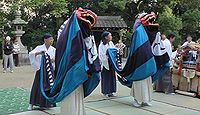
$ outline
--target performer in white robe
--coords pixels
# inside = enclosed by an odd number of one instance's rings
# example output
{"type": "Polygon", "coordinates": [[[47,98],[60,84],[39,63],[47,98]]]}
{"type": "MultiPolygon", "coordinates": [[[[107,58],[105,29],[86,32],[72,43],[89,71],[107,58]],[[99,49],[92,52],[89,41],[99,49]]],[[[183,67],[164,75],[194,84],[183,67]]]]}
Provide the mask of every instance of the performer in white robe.
{"type": "MultiPolygon", "coordinates": [[[[56,49],[52,46],[51,46],[53,43],[53,38],[51,34],[47,33],[44,36],[44,44],[38,46],[29,53],[29,57],[31,64],[34,69],[35,73],[36,72],[34,81],[32,87],[31,92],[29,105],[28,110],[32,110],[33,106],[33,105],[38,106],[41,108],[46,108],[53,107],[56,105],[51,103],[50,103],[45,99],[41,93],[40,86],[40,82],[39,84],[40,78],[40,72],[41,56],[42,56],[41,54],[45,52],[46,53],[49,55],[53,63],[55,59],[55,53],[56,49]]],[[[44,85],[45,87],[45,84],[44,85]]]]}
{"type": "Polygon", "coordinates": [[[134,100],[133,104],[135,107],[139,107],[143,105],[146,106],[153,106],[149,103],[152,101],[152,94],[153,90],[152,83],[152,79],[153,78],[149,77],[143,80],[133,82],[131,92],[131,96],[135,97],[134,98],[134,100]]]}
{"type": "MultiPolygon", "coordinates": [[[[163,37],[162,40],[168,55],[170,59],[169,62],[170,66],[166,72],[161,78],[157,80],[155,84],[156,84],[155,87],[155,91],[159,92],[163,92],[167,94],[174,94],[173,84],[172,81],[172,77],[170,68],[172,67],[173,60],[174,58],[172,56],[172,43],[174,42],[175,38],[175,34],[171,33],[168,37],[168,38],[163,37]]],[[[162,36],[165,36],[163,33],[162,36]]]]}
{"type": "Polygon", "coordinates": [[[62,100],[61,103],[61,111],[60,115],[86,115],[84,108],[84,100],[83,102],[84,96],[83,87],[82,85],[80,86],[69,95],[62,100]]]}
{"type": "Polygon", "coordinates": [[[115,95],[112,94],[116,92],[116,79],[115,72],[111,64],[108,59],[107,50],[109,48],[115,48],[115,46],[112,41],[112,36],[110,32],[104,31],[102,34],[102,40],[99,46],[99,58],[101,62],[102,66],[101,77],[101,91],[103,95],[107,97],[111,97],[115,95]]]}

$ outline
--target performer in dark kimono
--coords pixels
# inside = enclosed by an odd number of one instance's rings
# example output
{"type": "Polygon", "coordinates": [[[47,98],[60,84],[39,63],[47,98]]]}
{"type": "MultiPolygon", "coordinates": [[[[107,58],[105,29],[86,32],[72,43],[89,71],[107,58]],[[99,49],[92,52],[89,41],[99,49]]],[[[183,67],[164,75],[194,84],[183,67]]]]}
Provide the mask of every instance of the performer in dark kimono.
{"type": "MultiPolygon", "coordinates": [[[[45,98],[42,94],[40,88],[40,68],[42,53],[47,53],[50,57],[53,63],[55,59],[55,53],[56,49],[52,46],[51,46],[53,43],[53,38],[51,34],[47,33],[46,33],[43,38],[44,38],[44,44],[38,46],[29,53],[29,58],[32,66],[33,66],[35,73],[36,71],[34,81],[32,87],[30,96],[30,100],[28,110],[32,110],[33,106],[33,105],[38,106],[42,109],[49,108],[49,107],[53,107],[56,105],[47,101],[45,98]]],[[[48,92],[49,88],[48,90],[45,86],[45,91],[48,92]]],[[[45,84],[43,85],[47,86],[48,85],[44,82],[45,84]]]]}
{"type": "Polygon", "coordinates": [[[112,41],[112,36],[110,32],[106,31],[104,31],[101,36],[102,36],[102,38],[101,42],[99,46],[99,58],[101,62],[102,66],[101,79],[101,91],[106,97],[110,97],[115,96],[112,94],[116,92],[116,80],[114,68],[112,66],[109,60],[108,61],[107,50],[109,48],[115,48],[115,46],[112,41]]]}

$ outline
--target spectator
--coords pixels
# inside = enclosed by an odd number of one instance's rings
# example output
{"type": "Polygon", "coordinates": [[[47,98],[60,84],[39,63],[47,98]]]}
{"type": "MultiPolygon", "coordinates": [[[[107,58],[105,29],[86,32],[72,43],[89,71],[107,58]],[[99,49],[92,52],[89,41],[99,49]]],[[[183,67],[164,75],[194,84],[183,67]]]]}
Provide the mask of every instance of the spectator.
{"type": "Polygon", "coordinates": [[[192,36],[188,35],[186,39],[187,41],[183,43],[182,47],[184,47],[188,45],[190,43],[195,43],[195,42],[191,40],[193,39],[192,36]]]}
{"type": "Polygon", "coordinates": [[[122,59],[124,52],[124,48],[127,46],[121,41],[123,40],[119,40],[117,44],[115,46],[118,50],[119,51],[119,55],[120,63],[122,63],[122,59]]]}
{"type": "Polygon", "coordinates": [[[18,55],[20,51],[20,47],[17,41],[18,40],[15,40],[13,45],[14,47],[13,52],[14,50],[13,55],[14,63],[16,67],[19,66],[19,59],[18,55]]]}
{"type": "Polygon", "coordinates": [[[3,47],[4,53],[4,63],[3,61],[4,65],[3,63],[4,67],[3,73],[6,73],[8,66],[8,60],[9,62],[10,72],[13,73],[14,64],[13,63],[13,50],[14,48],[12,43],[11,40],[10,36],[7,36],[5,40],[5,43],[3,47]]]}

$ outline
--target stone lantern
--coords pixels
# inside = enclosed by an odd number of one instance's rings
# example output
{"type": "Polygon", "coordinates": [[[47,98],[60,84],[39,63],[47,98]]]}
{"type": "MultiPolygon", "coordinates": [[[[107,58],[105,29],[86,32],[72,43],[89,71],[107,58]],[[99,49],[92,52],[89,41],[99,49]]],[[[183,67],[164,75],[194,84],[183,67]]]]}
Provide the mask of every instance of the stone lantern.
{"type": "Polygon", "coordinates": [[[16,39],[17,40],[19,45],[20,45],[21,50],[22,52],[24,48],[25,48],[21,41],[21,36],[26,32],[24,31],[23,30],[23,25],[27,24],[27,22],[25,22],[25,21],[21,19],[21,15],[20,11],[17,11],[15,17],[16,18],[12,21],[12,25],[15,27],[15,31],[13,31],[11,32],[15,35],[16,39]]]}
{"type": "Polygon", "coordinates": [[[15,19],[10,23],[12,23],[12,27],[16,28],[14,29],[16,30],[12,31],[12,35],[13,33],[15,37],[15,41],[16,39],[20,47],[20,51],[18,55],[19,57],[19,64],[22,65],[29,63],[28,60],[28,52],[27,47],[24,46],[21,41],[21,36],[26,32],[24,31],[23,30],[23,25],[25,25],[29,22],[25,22],[25,21],[21,19],[21,15],[20,11],[17,11],[15,15],[15,19]]]}

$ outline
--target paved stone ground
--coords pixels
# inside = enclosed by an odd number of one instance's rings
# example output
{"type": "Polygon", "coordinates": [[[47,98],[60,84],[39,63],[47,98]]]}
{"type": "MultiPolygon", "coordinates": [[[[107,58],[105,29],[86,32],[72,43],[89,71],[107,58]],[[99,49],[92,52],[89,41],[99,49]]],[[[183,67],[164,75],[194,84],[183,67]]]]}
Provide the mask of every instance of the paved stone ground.
{"type": "MultiPolygon", "coordinates": [[[[136,108],[132,106],[132,97],[129,96],[131,90],[127,88],[118,83],[117,92],[117,97],[109,99],[108,99],[104,97],[100,94],[100,84],[98,87],[93,93],[93,94],[86,98],[85,99],[85,106],[87,115],[141,115],[200,115],[200,99],[181,95],[176,94],[174,95],[168,95],[161,93],[153,93],[153,99],[152,103],[153,105],[152,107],[148,107],[136,108]]],[[[1,89],[12,88],[16,88],[16,87],[24,89],[28,91],[30,91],[31,86],[33,81],[34,73],[31,67],[30,66],[16,67],[14,73],[2,73],[2,65],[0,68],[0,87],[1,89]]],[[[52,109],[45,111],[33,110],[35,111],[29,111],[13,114],[14,115],[59,115],[60,110],[59,106],[52,109]]],[[[28,102],[26,106],[25,104],[24,106],[28,107],[28,102]]]]}
{"type": "Polygon", "coordinates": [[[30,92],[21,88],[3,88],[1,89],[0,90],[0,113],[1,115],[5,115],[7,114],[20,112],[27,111],[27,104],[29,101],[29,96],[30,92]]]}

